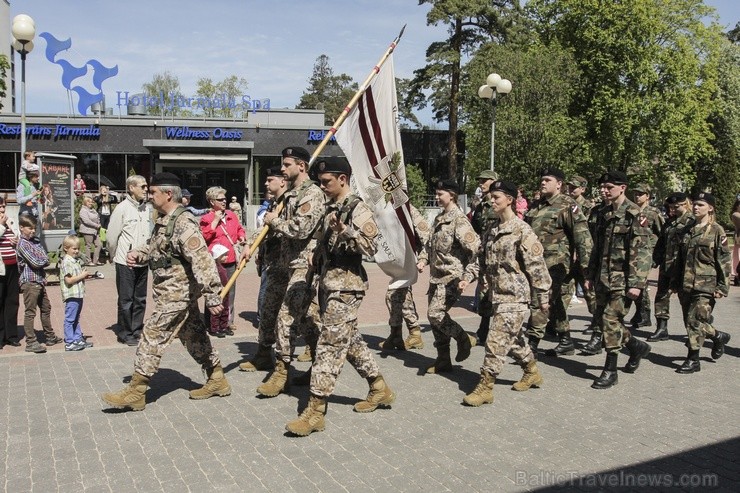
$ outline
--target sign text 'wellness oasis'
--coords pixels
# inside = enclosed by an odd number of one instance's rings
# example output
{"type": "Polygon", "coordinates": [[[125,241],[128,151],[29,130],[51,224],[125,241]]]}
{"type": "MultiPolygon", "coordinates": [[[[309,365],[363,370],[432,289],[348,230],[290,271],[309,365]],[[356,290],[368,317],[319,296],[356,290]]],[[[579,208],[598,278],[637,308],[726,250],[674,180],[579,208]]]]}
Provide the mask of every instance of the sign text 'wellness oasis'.
{"type": "Polygon", "coordinates": [[[270,110],[270,99],[253,99],[248,95],[241,95],[240,97],[230,96],[224,93],[209,97],[202,96],[188,97],[172,92],[166,94],[161,90],[158,95],[136,94],[129,96],[129,91],[117,91],[117,106],[144,106],[150,108],[157,107],[172,110],[176,108],[183,109],[216,109],[225,108],[256,112],[259,109],[270,110]]]}

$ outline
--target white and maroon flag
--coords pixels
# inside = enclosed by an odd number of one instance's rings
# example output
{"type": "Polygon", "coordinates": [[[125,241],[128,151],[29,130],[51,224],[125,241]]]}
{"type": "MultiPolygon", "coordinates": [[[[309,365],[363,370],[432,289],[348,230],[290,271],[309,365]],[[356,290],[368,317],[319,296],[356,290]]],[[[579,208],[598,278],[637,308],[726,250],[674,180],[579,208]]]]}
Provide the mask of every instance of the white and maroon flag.
{"type": "Polygon", "coordinates": [[[398,107],[392,55],[380,68],[377,76],[362,95],[342,126],[336,131],[336,140],[352,166],[352,189],[373,209],[379,232],[375,262],[391,278],[389,287],[394,289],[412,285],[417,279],[415,248],[415,237],[410,213],[405,170],[398,121],[398,107]]]}

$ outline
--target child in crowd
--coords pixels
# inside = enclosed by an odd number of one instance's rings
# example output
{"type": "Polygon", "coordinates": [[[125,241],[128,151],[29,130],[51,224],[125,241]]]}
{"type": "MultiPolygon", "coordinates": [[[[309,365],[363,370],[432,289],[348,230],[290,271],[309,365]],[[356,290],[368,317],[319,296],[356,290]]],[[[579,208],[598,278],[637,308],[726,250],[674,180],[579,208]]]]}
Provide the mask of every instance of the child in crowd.
{"type": "MultiPolygon", "coordinates": [[[[216,337],[221,338],[225,337],[226,333],[229,329],[229,318],[230,294],[227,293],[222,302],[223,310],[218,316],[210,315],[210,323],[209,334],[216,337]]],[[[215,261],[221,282],[225,286],[229,279],[226,269],[222,264],[227,261],[228,248],[220,244],[214,244],[210,250],[211,254],[215,261]]]]}
{"type": "Polygon", "coordinates": [[[60,264],[60,284],[63,300],[65,304],[64,327],[65,351],[77,351],[94,346],[86,341],[79,324],[85,290],[85,280],[89,274],[82,266],[79,256],[80,250],[80,238],[75,235],[67,235],[63,241],[64,255],[60,264]]]}
{"type": "Polygon", "coordinates": [[[21,165],[21,169],[18,176],[18,179],[20,183],[28,184],[27,177],[27,173],[32,172],[39,173],[39,166],[35,161],[36,157],[34,151],[26,151],[24,154],[24,159],[21,165]]]}
{"type": "Polygon", "coordinates": [[[82,174],[77,173],[73,182],[73,188],[76,196],[81,196],[86,190],[86,185],[81,175],[82,174]]]}
{"type": "Polygon", "coordinates": [[[40,241],[35,235],[37,225],[34,217],[22,213],[18,219],[21,237],[18,243],[16,251],[19,270],[19,283],[25,306],[24,323],[24,328],[26,339],[26,352],[43,353],[47,351],[38,341],[34,329],[34,322],[37,307],[40,307],[42,325],[45,336],[46,346],[52,346],[63,341],[56,336],[51,325],[51,305],[46,290],[46,277],[44,268],[49,264],[48,255],[40,241]]]}

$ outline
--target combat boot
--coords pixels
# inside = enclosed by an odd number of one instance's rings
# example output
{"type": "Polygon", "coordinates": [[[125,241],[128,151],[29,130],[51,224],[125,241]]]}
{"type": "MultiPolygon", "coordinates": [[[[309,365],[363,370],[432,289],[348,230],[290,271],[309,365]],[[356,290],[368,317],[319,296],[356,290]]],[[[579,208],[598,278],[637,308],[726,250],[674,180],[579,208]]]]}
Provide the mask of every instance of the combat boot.
{"type": "Polygon", "coordinates": [[[325,427],[326,399],[311,395],[307,406],[296,420],[291,421],[286,424],[286,430],[291,433],[298,436],[307,436],[316,431],[324,431],[325,427]]]}
{"type": "Polygon", "coordinates": [[[493,389],[495,378],[486,371],[481,371],[481,379],[473,391],[465,396],[462,402],[468,406],[477,407],[483,404],[492,403],[494,400],[493,389]]]}
{"type": "Polygon", "coordinates": [[[635,373],[639,367],[641,359],[647,356],[651,350],[651,345],[639,340],[632,335],[626,345],[627,348],[630,353],[629,359],[623,370],[628,373],[635,373]]]}
{"type": "Polygon", "coordinates": [[[570,336],[569,332],[562,332],[559,337],[559,341],[558,345],[554,348],[546,351],[545,355],[552,356],[573,355],[575,352],[575,347],[573,342],[570,336]]]}
{"type": "Polygon", "coordinates": [[[274,364],[271,346],[265,346],[260,344],[256,353],[253,359],[239,364],[239,370],[249,372],[260,371],[266,371],[274,369],[274,364]]]}
{"type": "Polygon", "coordinates": [[[366,399],[355,404],[354,411],[360,413],[366,413],[374,411],[379,406],[390,406],[395,400],[395,394],[387,384],[386,384],[382,375],[378,374],[379,376],[367,378],[370,389],[366,399]]]}
{"type": "Polygon", "coordinates": [[[437,346],[437,357],[433,364],[425,370],[427,374],[432,374],[448,372],[452,372],[452,366],[450,356],[450,351],[449,342],[444,346],[437,346]]]}
{"type": "Polygon", "coordinates": [[[201,388],[190,391],[190,398],[196,400],[206,399],[215,396],[220,396],[222,397],[231,395],[231,387],[226,379],[220,363],[207,371],[208,379],[205,385],[201,388]]]}
{"type": "Polygon", "coordinates": [[[311,348],[307,343],[306,345],[303,353],[296,358],[298,362],[308,362],[313,360],[311,348]]]}
{"type": "Polygon", "coordinates": [[[119,391],[114,393],[103,393],[102,400],[113,408],[120,409],[129,409],[135,411],[139,411],[144,410],[146,402],[145,395],[150,378],[135,372],[134,372],[128,385],[119,391]]]}
{"type": "Polygon", "coordinates": [[[470,336],[463,330],[460,335],[456,338],[457,344],[457,352],[455,358],[456,362],[461,362],[467,359],[470,355],[471,350],[473,346],[477,344],[477,341],[471,336],[470,336]]]}
{"type": "Polygon", "coordinates": [[[652,319],[652,314],[649,303],[646,303],[641,311],[640,317],[640,321],[638,322],[637,327],[648,327],[652,325],[651,317],[652,319]]]}
{"type": "Polygon", "coordinates": [[[686,359],[682,364],[676,371],[677,373],[684,374],[689,374],[701,371],[699,356],[699,349],[695,350],[689,349],[686,359]]]}
{"type": "Polygon", "coordinates": [[[285,391],[287,387],[289,368],[289,364],[287,364],[283,361],[279,359],[276,362],[274,370],[266,382],[265,382],[256,389],[258,393],[266,397],[274,397],[285,391]]]}
{"type": "Polygon", "coordinates": [[[409,329],[409,334],[404,343],[406,349],[424,349],[424,343],[421,335],[421,331],[418,326],[409,329]]]}
{"type": "Polygon", "coordinates": [[[668,323],[668,319],[658,318],[657,321],[657,327],[654,333],[646,339],[650,342],[663,341],[668,340],[668,328],[667,330],[668,323]]]}
{"type": "Polygon", "coordinates": [[[383,341],[379,343],[380,349],[387,350],[395,349],[402,350],[406,349],[404,341],[402,335],[402,326],[395,327],[391,327],[391,331],[389,336],[383,341]]]}
{"type": "Polygon", "coordinates": [[[525,391],[532,387],[540,388],[544,380],[539,371],[535,361],[534,360],[523,366],[524,373],[521,380],[512,385],[512,389],[518,391],[525,391]]]}
{"type": "Polygon", "coordinates": [[[713,342],[713,346],[711,352],[711,357],[715,360],[719,359],[724,353],[725,345],[730,340],[731,336],[729,333],[724,332],[716,330],[714,337],[712,337],[713,342]]]}
{"type": "Polygon", "coordinates": [[[591,387],[595,389],[607,389],[619,383],[618,382],[617,365],[618,353],[614,352],[607,353],[604,368],[599,378],[592,383],[591,387]]]}
{"type": "Polygon", "coordinates": [[[602,333],[593,332],[590,339],[586,345],[581,348],[581,352],[586,355],[599,355],[602,351],[602,333]]]}

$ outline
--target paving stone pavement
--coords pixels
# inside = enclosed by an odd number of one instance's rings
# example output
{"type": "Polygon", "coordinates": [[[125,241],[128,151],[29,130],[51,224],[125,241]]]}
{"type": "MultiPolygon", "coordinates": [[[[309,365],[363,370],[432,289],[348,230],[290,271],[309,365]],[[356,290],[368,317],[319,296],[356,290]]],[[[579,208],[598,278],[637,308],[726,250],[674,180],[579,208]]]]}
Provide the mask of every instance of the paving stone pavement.
{"type": "MultiPolygon", "coordinates": [[[[507,365],[495,386],[495,403],[476,408],[462,406],[462,397],[476,386],[484,348],[479,347],[450,374],[422,376],[423,370],[435,357],[431,334],[425,324],[424,350],[380,353],[376,346],[387,334],[383,278],[374,265],[370,267],[371,288],[360,316],[361,330],[378,357],[381,370],[398,397],[392,407],[367,414],[354,413],[351,406],[367,394],[367,384],[347,365],[339,379],[335,395],[329,401],[326,430],[304,438],[288,436],[283,427],[307,404],[308,388],[292,387],[290,392],[271,399],[256,398],[254,391],[267,374],[238,372],[238,362],[256,350],[256,331],[242,319],[250,318],[256,287],[253,273],[239,283],[239,329],[235,337],[214,340],[234,392],[229,397],[189,401],[187,391],[201,385],[205,377],[180,344],[173,344],[163,358],[161,370],[152,380],[144,412],[106,411],[99,394],[120,388],[132,369],[134,349],[117,344],[107,327],[115,313],[115,288],[111,278],[97,282],[83,313],[83,325],[97,347],[78,352],[65,352],[56,346],[45,355],[28,354],[16,349],[0,351],[0,434],[5,440],[4,459],[0,464],[0,487],[9,492],[195,491],[324,491],[530,491],[537,490],[632,491],[690,490],[737,491],[740,484],[740,378],[739,288],[731,288],[731,297],[717,303],[716,326],[733,334],[725,356],[716,363],[709,358],[710,342],[702,351],[702,372],[683,376],[673,372],[685,355],[685,333],[674,315],[670,322],[671,341],[652,343],[653,352],[634,375],[619,372],[619,385],[607,391],[591,390],[590,383],[600,372],[605,356],[539,357],[544,387],[520,393],[509,389],[522,373],[517,365],[507,365]]],[[[452,314],[471,333],[477,328],[478,319],[469,309],[471,288],[452,314]]],[[[583,343],[589,337],[580,333],[588,321],[584,303],[571,309],[575,337],[583,343]]],[[[423,276],[413,290],[423,318],[427,277],[423,276]]],[[[61,320],[62,307],[53,297],[55,321],[61,320]]],[[[681,313],[674,296],[671,314],[681,313]]],[[[300,371],[308,369],[308,363],[295,363],[300,371]]],[[[553,347],[555,342],[543,342],[540,349],[553,347]]],[[[628,356],[620,355],[620,369],[628,356]]]]}

